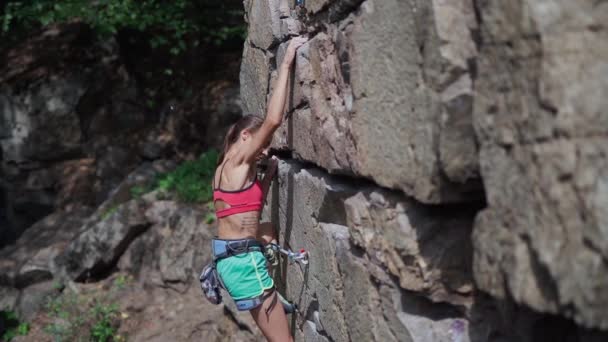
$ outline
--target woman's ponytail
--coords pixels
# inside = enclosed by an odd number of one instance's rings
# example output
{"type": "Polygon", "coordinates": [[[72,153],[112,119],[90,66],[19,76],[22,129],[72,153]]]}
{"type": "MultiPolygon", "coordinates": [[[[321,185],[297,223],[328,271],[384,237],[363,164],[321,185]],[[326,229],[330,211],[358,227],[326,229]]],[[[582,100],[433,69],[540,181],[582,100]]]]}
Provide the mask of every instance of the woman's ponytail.
{"type": "Polygon", "coordinates": [[[227,153],[230,148],[238,139],[239,134],[242,130],[247,129],[254,131],[260,127],[263,122],[262,118],[255,115],[249,114],[240,118],[237,122],[230,126],[224,140],[223,147],[218,157],[217,166],[222,164],[227,153]]]}
{"type": "Polygon", "coordinates": [[[217,158],[217,166],[220,166],[224,161],[224,157],[226,157],[226,154],[234,142],[234,136],[236,129],[236,123],[233,123],[228,130],[228,132],[224,138],[224,145],[222,148],[222,150],[217,158]]]}

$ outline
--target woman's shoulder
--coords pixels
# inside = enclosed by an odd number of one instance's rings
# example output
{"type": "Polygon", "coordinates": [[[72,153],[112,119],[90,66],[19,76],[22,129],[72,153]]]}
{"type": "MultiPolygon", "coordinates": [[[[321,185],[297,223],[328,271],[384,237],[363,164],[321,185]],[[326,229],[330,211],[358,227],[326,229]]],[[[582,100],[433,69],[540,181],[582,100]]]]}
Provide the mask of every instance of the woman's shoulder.
{"type": "Polygon", "coordinates": [[[245,185],[249,184],[252,177],[252,166],[247,164],[229,165],[230,161],[226,161],[224,165],[220,165],[216,170],[214,177],[215,181],[214,184],[216,189],[222,188],[223,189],[234,190],[245,185]]]}

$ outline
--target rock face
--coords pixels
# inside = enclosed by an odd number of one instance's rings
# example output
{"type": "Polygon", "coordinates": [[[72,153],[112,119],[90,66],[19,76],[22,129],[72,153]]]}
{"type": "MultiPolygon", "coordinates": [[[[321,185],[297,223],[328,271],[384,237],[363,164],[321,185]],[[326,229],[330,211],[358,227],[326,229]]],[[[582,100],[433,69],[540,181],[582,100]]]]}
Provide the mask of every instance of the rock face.
{"type": "Polygon", "coordinates": [[[95,195],[102,191],[104,195],[122,179],[137,160],[137,153],[127,147],[119,147],[122,133],[144,125],[143,111],[128,103],[136,97],[135,83],[124,73],[124,66],[119,62],[116,41],[101,42],[95,38],[93,32],[82,25],[73,24],[59,27],[50,27],[2,54],[3,65],[0,92],[0,129],[1,163],[0,186],[7,199],[0,210],[7,213],[7,224],[0,229],[0,246],[19,236],[24,229],[53,211],[73,203],[80,205],[93,205],[101,203],[95,195]],[[112,126],[113,116],[120,117],[120,130],[112,126]],[[99,106],[99,97],[113,99],[103,106],[99,106]],[[105,137],[114,133],[114,141],[108,141],[105,137]],[[104,156],[96,154],[103,148],[104,156]],[[125,111],[131,114],[121,116],[125,111]]]}
{"type": "MultiPolygon", "coordinates": [[[[342,21],[312,22],[307,29],[305,21],[300,25],[303,34],[308,29],[313,34],[310,43],[299,51],[296,64],[295,78],[290,107],[293,112],[288,127],[277,138],[277,146],[292,149],[303,159],[313,162],[332,172],[354,174],[370,178],[380,185],[401,190],[425,203],[436,203],[476,200],[470,192],[478,189],[478,164],[472,121],[472,89],[471,72],[468,62],[478,54],[470,32],[477,28],[471,1],[402,2],[392,1],[343,1],[307,3],[307,10],[314,15],[321,16],[316,12],[342,13],[342,21]],[[303,137],[313,136],[312,142],[303,137]]],[[[275,33],[272,41],[270,31],[262,33],[257,30],[259,18],[253,14],[268,6],[268,2],[250,1],[250,35],[245,47],[241,76],[244,109],[264,113],[267,78],[272,78],[272,69],[281,62],[286,34],[275,33]],[[261,35],[268,43],[260,46],[261,35]]],[[[270,16],[266,20],[276,25],[289,19],[270,16]]]]}
{"type": "Polygon", "coordinates": [[[608,54],[607,33],[604,28],[595,28],[608,18],[608,7],[605,3],[592,5],[581,1],[516,1],[507,6],[488,1],[480,3],[483,22],[481,29],[483,43],[478,60],[479,77],[476,81],[475,125],[480,143],[481,171],[486,189],[489,207],[478,216],[474,233],[476,280],[482,289],[500,298],[508,296],[539,311],[564,314],[584,326],[608,329],[608,317],[606,309],[608,302],[608,248],[608,177],[607,166],[608,99],[600,94],[608,90],[608,54]]]}
{"type": "Polygon", "coordinates": [[[470,341],[541,340],[537,331],[554,331],[557,339],[567,335],[583,340],[606,339],[608,310],[608,203],[607,142],[608,38],[603,22],[608,21],[608,7],[604,2],[462,0],[450,1],[310,0],[297,7],[290,1],[247,1],[245,6],[249,28],[241,70],[241,92],[244,110],[263,115],[290,36],[307,33],[310,41],[298,50],[289,96],[286,121],[275,135],[273,146],[295,159],[281,165],[279,182],[275,184],[266,217],[276,223],[284,244],[311,250],[312,259],[308,270],[285,266],[278,275],[288,295],[301,302],[305,314],[298,322],[296,333],[309,341],[356,340],[470,341]]]}
{"type": "MultiPolygon", "coordinates": [[[[443,303],[465,308],[471,305],[473,288],[470,267],[471,250],[469,241],[472,213],[455,211],[443,216],[400,194],[364,184],[349,183],[315,168],[306,168],[294,162],[280,164],[278,181],[273,186],[271,203],[286,205],[267,208],[265,215],[275,223],[284,244],[295,249],[304,248],[310,252],[311,258],[309,268],[301,269],[295,265],[283,264],[276,276],[282,281],[288,298],[297,302],[305,315],[298,318],[300,324],[306,327],[302,333],[306,340],[324,339],[339,341],[351,340],[356,341],[424,341],[424,338],[412,338],[408,325],[418,326],[414,319],[407,320],[409,308],[402,307],[401,298],[410,291],[418,293],[428,302],[443,303]]],[[[451,341],[450,324],[463,324],[462,337],[468,336],[466,322],[457,310],[453,310],[446,324],[434,324],[428,316],[426,326],[451,341]]],[[[423,311],[422,316],[431,314],[423,311]]]]}

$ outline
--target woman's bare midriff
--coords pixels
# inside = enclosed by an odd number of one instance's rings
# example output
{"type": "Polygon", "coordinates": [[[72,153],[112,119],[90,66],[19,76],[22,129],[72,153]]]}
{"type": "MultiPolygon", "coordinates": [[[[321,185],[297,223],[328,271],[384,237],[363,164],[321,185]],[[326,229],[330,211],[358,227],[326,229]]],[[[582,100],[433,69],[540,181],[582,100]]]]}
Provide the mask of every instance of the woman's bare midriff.
{"type": "Polygon", "coordinates": [[[256,211],[235,214],[219,219],[218,224],[218,237],[221,239],[233,239],[256,238],[258,233],[259,228],[260,212],[256,211]]]}

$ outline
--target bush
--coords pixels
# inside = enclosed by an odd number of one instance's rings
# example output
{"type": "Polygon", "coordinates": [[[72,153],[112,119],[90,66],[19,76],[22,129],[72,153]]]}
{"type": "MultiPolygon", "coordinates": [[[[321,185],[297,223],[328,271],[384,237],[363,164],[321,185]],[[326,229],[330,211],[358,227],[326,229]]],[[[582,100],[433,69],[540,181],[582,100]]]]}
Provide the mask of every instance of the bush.
{"type": "Polygon", "coordinates": [[[214,150],[210,150],[201,155],[199,159],[191,161],[187,161],[178,166],[175,170],[159,177],[156,188],[165,191],[175,191],[179,199],[185,202],[192,203],[199,203],[208,201],[212,199],[213,190],[211,186],[211,181],[214,175],[218,153],[214,150]]]}
{"type": "Polygon", "coordinates": [[[115,280],[108,293],[77,294],[68,290],[56,297],[49,299],[46,305],[46,312],[49,317],[53,318],[53,322],[45,326],[44,331],[52,337],[54,341],[79,341],[83,340],[99,342],[116,341],[123,339],[118,334],[118,329],[121,323],[121,316],[118,305],[111,299],[113,294],[126,288],[131,279],[121,274],[115,280]]]}
{"type": "Polygon", "coordinates": [[[12,340],[15,336],[24,336],[28,334],[30,328],[29,324],[24,322],[20,322],[15,312],[11,311],[0,311],[0,318],[4,323],[6,329],[2,336],[2,341],[8,341],[12,340]]]}
{"type": "Polygon", "coordinates": [[[101,303],[96,303],[92,310],[94,321],[90,331],[91,335],[91,340],[97,342],[105,342],[113,338],[117,331],[116,323],[115,322],[118,316],[118,305],[114,304],[108,305],[101,303]]]}

